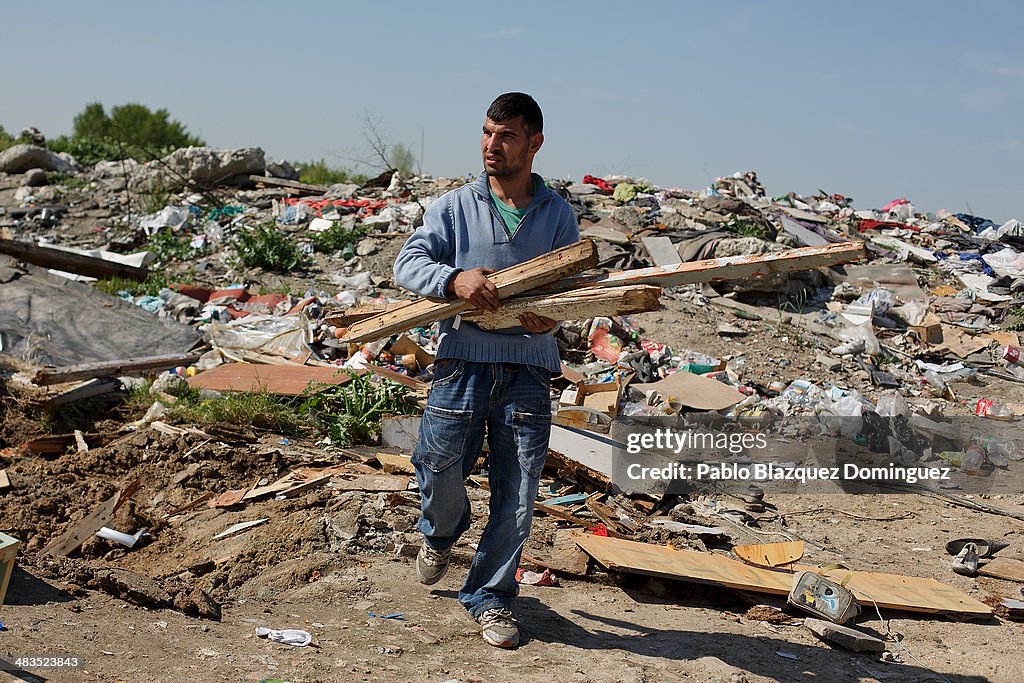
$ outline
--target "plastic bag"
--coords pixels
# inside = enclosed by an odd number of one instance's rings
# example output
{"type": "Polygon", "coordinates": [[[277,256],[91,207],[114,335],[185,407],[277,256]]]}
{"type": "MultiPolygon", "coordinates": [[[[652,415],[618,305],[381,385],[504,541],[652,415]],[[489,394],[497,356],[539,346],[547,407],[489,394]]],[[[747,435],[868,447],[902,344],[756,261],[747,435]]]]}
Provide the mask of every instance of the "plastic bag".
{"type": "Polygon", "coordinates": [[[881,348],[877,338],[873,332],[873,328],[870,322],[866,322],[860,325],[847,327],[840,330],[838,334],[841,339],[848,341],[863,340],[865,344],[865,353],[871,356],[876,356],[880,355],[881,348]]]}

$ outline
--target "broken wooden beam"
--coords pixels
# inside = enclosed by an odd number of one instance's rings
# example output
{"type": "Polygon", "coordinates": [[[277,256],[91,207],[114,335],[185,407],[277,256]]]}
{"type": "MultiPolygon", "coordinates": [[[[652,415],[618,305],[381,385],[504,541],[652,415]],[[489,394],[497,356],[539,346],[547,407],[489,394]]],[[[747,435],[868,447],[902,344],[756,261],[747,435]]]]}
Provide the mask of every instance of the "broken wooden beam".
{"type": "MultiPolygon", "coordinates": [[[[564,280],[569,276],[595,266],[597,262],[597,247],[591,240],[583,240],[489,275],[488,277],[496,287],[500,298],[505,299],[541,286],[564,280]]],[[[355,343],[369,342],[463,313],[475,307],[462,299],[451,299],[440,302],[421,298],[384,314],[364,319],[352,325],[342,342],[355,343]]]]}
{"type": "Polygon", "coordinates": [[[38,371],[33,379],[34,383],[42,386],[101,377],[123,376],[168,369],[178,366],[189,365],[199,360],[202,353],[195,352],[186,354],[173,354],[81,364],[55,368],[45,368],[38,371]]]}
{"type": "Polygon", "coordinates": [[[72,526],[44,547],[42,553],[60,556],[68,556],[110,521],[119,508],[139,490],[140,480],[136,479],[119,492],[106,501],[78,523],[72,526]]]}
{"type": "Polygon", "coordinates": [[[329,190],[329,186],[317,185],[268,176],[250,175],[249,180],[259,185],[278,187],[295,191],[294,193],[314,194],[323,195],[329,190]]]}
{"type": "Polygon", "coordinates": [[[471,322],[484,329],[501,329],[520,325],[518,317],[525,312],[532,312],[555,320],[584,319],[599,316],[614,316],[658,310],[661,288],[649,285],[632,286],[576,290],[562,294],[509,299],[495,312],[475,310],[462,314],[463,319],[471,322]]]}
{"type": "Polygon", "coordinates": [[[22,241],[10,239],[0,239],[0,253],[6,254],[35,265],[39,266],[96,278],[107,278],[118,277],[131,280],[144,281],[150,272],[147,268],[132,266],[55,248],[41,246],[22,241]]]}
{"type": "Polygon", "coordinates": [[[588,287],[608,287],[643,284],[670,286],[741,279],[764,276],[842,264],[862,258],[867,254],[863,242],[845,242],[823,246],[798,248],[763,254],[725,257],[689,262],[667,267],[654,267],[607,273],[603,275],[577,276],[561,280],[540,290],[547,292],[559,292],[588,287]]]}

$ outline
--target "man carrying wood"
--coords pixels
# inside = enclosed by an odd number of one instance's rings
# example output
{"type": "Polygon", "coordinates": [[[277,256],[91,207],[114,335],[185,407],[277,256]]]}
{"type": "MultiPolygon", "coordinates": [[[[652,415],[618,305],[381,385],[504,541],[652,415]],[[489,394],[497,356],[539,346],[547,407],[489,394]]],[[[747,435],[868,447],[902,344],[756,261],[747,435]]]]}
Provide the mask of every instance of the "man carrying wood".
{"type": "MultiPolygon", "coordinates": [[[[419,527],[425,538],[416,560],[416,575],[422,584],[435,584],[446,573],[452,548],[471,523],[471,511],[464,484],[480,453],[486,431],[489,447],[489,518],[458,599],[481,625],[484,640],[497,647],[515,647],[519,640],[518,626],[510,608],[518,587],[514,577],[532,522],[532,512],[550,435],[550,377],[561,370],[557,347],[551,333],[557,322],[529,312],[519,315],[520,327],[486,331],[456,317],[441,321],[434,378],[412,458],[423,499],[419,527]]],[[[423,224],[405,243],[393,266],[397,284],[419,295],[446,298],[455,296],[489,312],[501,307],[496,287],[486,275],[579,241],[578,223],[573,209],[532,172],[533,161],[544,140],[542,111],[532,97],[523,93],[506,93],[496,98],[487,110],[481,141],[484,172],[474,181],[439,198],[427,208],[423,224]]]]}

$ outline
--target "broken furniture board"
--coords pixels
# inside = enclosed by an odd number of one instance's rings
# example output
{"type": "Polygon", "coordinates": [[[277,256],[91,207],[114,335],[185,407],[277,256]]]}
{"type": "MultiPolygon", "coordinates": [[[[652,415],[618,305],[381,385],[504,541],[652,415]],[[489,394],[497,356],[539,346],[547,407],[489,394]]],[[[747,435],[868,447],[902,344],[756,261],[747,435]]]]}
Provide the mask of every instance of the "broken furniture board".
{"type": "Polygon", "coordinates": [[[553,295],[507,299],[497,311],[490,312],[477,309],[461,314],[461,318],[487,330],[520,326],[519,316],[528,311],[555,320],[568,320],[587,319],[599,316],[610,317],[657,310],[661,307],[659,300],[661,288],[648,285],[638,285],[612,288],[589,288],[553,295]]]}
{"type": "Polygon", "coordinates": [[[140,480],[136,479],[121,491],[113,496],[79,522],[71,527],[44,547],[42,553],[61,556],[68,556],[109,522],[120,507],[137,492],[140,486],[140,480]]]}
{"type": "Polygon", "coordinates": [[[663,400],[668,401],[672,396],[685,406],[701,411],[727,409],[747,398],[734,388],[716,380],[682,370],[677,371],[665,378],[651,383],[633,384],[633,388],[643,392],[654,390],[659,392],[663,400]]]}
{"type": "Polygon", "coordinates": [[[0,607],[3,607],[5,597],[13,570],[20,542],[19,540],[6,534],[0,533],[0,607]]]}
{"type": "Polygon", "coordinates": [[[641,242],[650,256],[655,265],[661,267],[670,267],[681,263],[682,261],[676,248],[667,236],[659,235],[641,237],[641,242]]]}
{"type": "Polygon", "coordinates": [[[214,367],[187,379],[189,386],[196,389],[209,389],[219,391],[254,392],[265,392],[277,395],[296,396],[303,394],[311,384],[321,384],[340,385],[350,381],[351,377],[344,368],[295,365],[262,365],[242,363],[232,363],[214,367]]]}
{"type": "Polygon", "coordinates": [[[62,405],[119,391],[122,385],[119,379],[110,379],[94,378],[78,384],[67,391],[51,398],[47,402],[48,409],[53,409],[62,405]]]}
{"type": "Polygon", "coordinates": [[[790,565],[802,558],[805,548],[803,541],[790,541],[788,542],[742,545],[732,547],[733,552],[746,563],[761,567],[769,568],[790,565]]]}
{"type": "Polygon", "coordinates": [[[0,330],[2,334],[2,353],[21,358],[38,366],[61,366],[187,352],[201,339],[197,331],[170,318],[160,318],[132,304],[83,284],[52,275],[32,266],[4,269],[6,257],[0,256],[0,269],[13,275],[3,282],[3,295],[0,299],[0,330]]]}
{"type": "MultiPolygon", "coordinates": [[[[736,589],[787,596],[792,588],[794,573],[787,571],[755,567],[719,554],[680,549],[606,537],[577,533],[576,542],[586,552],[608,569],[723,586],[736,589]]],[[[862,605],[927,613],[957,614],[968,616],[986,617],[992,615],[992,608],[955,588],[931,579],[861,571],[853,571],[846,586],[862,605]]],[[[824,571],[817,567],[796,565],[795,570],[816,571],[839,582],[852,572],[846,569],[824,571]]]]}
{"type": "MultiPolygon", "coordinates": [[[[488,276],[497,289],[502,300],[541,286],[563,280],[568,276],[595,266],[597,262],[597,249],[593,241],[583,240],[494,273],[488,276]]],[[[365,319],[352,324],[341,341],[348,343],[369,342],[456,315],[475,308],[472,304],[457,298],[442,301],[420,298],[385,314],[365,319]]]]}
{"type": "Polygon", "coordinates": [[[868,292],[877,286],[889,290],[897,297],[905,302],[914,301],[928,301],[928,296],[919,286],[917,277],[909,267],[903,264],[869,264],[850,266],[846,268],[845,275],[840,279],[859,288],[864,292],[868,292]]]}
{"type": "Polygon", "coordinates": [[[538,288],[538,292],[566,291],[586,287],[609,287],[640,284],[649,284],[663,287],[750,278],[843,264],[862,258],[867,254],[862,242],[842,242],[819,247],[806,247],[761,254],[723,257],[690,262],[668,267],[654,267],[614,272],[601,275],[575,276],[557,281],[552,285],[538,288]]]}
{"type": "Polygon", "coordinates": [[[1024,561],[1017,559],[1005,557],[997,557],[979,566],[978,573],[982,575],[1018,582],[1024,582],[1024,561]]]}

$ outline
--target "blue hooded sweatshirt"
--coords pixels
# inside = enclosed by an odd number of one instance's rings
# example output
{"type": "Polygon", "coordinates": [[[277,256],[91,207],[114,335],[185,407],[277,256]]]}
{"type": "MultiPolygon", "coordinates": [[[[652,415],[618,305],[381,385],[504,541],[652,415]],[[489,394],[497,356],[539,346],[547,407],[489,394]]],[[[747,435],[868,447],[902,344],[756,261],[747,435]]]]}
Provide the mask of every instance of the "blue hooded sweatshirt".
{"type": "MultiPolygon", "coordinates": [[[[458,272],[480,267],[501,270],[579,241],[578,222],[575,213],[565,200],[545,186],[540,175],[534,174],[536,194],[511,238],[507,233],[502,219],[491,198],[487,175],[483,172],[475,181],[445,194],[427,207],[423,223],[405,243],[394,264],[394,276],[398,285],[420,296],[449,299],[448,284],[458,272]]],[[[436,359],[453,358],[477,362],[510,363],[540,366],[556,373],[560,371],[560,361],[555,341],[550,333],[530,334],[522,327],[485,331],[468,322],[454,317],[441,321],[436,359]]]]}

